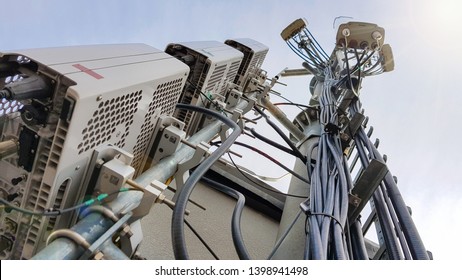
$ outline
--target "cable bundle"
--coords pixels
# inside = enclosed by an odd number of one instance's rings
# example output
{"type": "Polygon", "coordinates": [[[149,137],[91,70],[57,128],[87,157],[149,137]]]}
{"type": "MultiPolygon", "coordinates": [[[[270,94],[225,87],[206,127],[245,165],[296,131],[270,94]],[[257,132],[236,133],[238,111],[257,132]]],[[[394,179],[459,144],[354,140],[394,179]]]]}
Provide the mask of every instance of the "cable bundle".
{"type": "MultiPolygon", "coordinates": [[[[350,259],[349,255],[345,235],[344,229],[347,223],[348,199],[348,192],[352,185],[350,176],[343,153],[338,133],[338,118],[337,109],[335,105],[336,101],[330,90],[331,86],[337,82],[328,67],[324,70],[325,78],[322,95],[320,97],[320,119],[323,131],[318,146],[318,150],[316,163],[312,172],[311,181],[312,183],[310,193],[310,210],[307,214],[307,235],[309,235],[305,257],[311,259],[350,259]]],[[[307,168],[311,168],[310,164],[307,168]]]]}

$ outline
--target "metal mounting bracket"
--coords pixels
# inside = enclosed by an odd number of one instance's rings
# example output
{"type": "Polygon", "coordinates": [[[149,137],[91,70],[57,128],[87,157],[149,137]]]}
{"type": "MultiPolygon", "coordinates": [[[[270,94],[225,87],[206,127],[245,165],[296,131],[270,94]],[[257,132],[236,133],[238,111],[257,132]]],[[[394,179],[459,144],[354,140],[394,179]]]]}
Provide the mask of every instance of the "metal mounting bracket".
{"type": "Polygon", "coordinates": [[[196,147],[194,155],[189,159],[182,162],[178,164],[178,170],[175,174],[176,190],[175,194],[172,200],[175,201],[189,175],[188,171],[192,168],[196,166],[201,163],[204,157],[208,152],[211,146],[204,142],[200,142],[196,147]]]}
{"type": "Polygon", "coordinates": [[[351,224],[355,219],[357,219],[360,213],[366,204],[370,199],[377,188],[384,179],[386,174],[388,173],[388,168],[385,164],[377,160],[373,159],[369,164],[360,177],[351,191],[350,201],[351,201],[348,212],[349,213],[348,218],[351,224]]]}

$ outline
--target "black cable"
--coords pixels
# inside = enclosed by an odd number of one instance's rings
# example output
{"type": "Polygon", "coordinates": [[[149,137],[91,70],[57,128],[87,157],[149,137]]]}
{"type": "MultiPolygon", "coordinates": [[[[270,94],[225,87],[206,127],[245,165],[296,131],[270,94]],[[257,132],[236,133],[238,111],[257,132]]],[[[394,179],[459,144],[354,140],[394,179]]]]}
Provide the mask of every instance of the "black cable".
{"type": "Polygon", "coordinates": [[[332,215],[325,213],[321,213],[308,211],[307,213],[306,213],[308,217],[311,216],[324,216],[330,218],[336,222],[340,227],[343,234],[345,233],[342,225],[338,219],[332,215]]]}
{"type": "MultiPolygon", "coordinates": [[[[207,100],[213,104],[216,109],[222,112],[224,112],[219,103],[210,98],[211,97],[207,95],[199,89],[197,85],[194,84],[188,80],[185,82],[187,82],[197,90],[200,94],[200,95],[204,96],[207,100]]],[[[205,103],[204,104],[205,106],[205,103]]]]}
{"type": "Polygon", "coordinates": [[[24,214],[30,215],[41,216],[57,216],[62,214],[62,212],[58,210],[53,210],[49,211],[39,212],[32,211],[18,207],[14,205],[2,198],[0,198],[0,203],[5,205],[5,208],[6,210],[11,209],[20,212],[24,214]]]}
{"type": "MultiPolygon", "coordinates": [[[[263,156],[282,168],[286,171],[290,173],[295,177],[304,182],[308,184],[310,184],[310,182],[305,178],[295,172],[277,160],[266,153],[250,145],[241,142],[235,141],[234,144],[237,145],[244,147],[253,151],[263,156]]],[[[221,143],[221,141],[210,142],[211,145],[217,145],[221,143]]]]}
{"type": "Polygon", "coordinates": [[[307,220],[305,220],[305,244],[303,258],[305,260],[309,260],[310,258],[310,238],[309,229],[309,225],[307,220]]]}
{"type": "Polygon", "coordinates": [[[292,149],[290,149],[268,138],[260,134],[253,128],[249,128],[248,130],[250,131],[253,136],[262,141],[274,147],[291,155],[296,156],[292,149]]]}
{"type": "MultiPolygon", "coordinates": [[[[361,67],[359,67],[357,66],[361,64],[361,60],[362,60],[365,54],[365,50],[362,54],[360,58],[359,55],[359,54],[356,48],[354,48],[355,56],[357,60],[357,64],[356,64],[355,68],[358,67],[358,78],[361,79],[361,67]]],[[[358,85],[358,91],[359,89],[359,83],[358,85]]]]}
{"type": "Polygon", "coordinates": [[[213,256],[216,260],[219,260],[219,258],[216,254],[203,238],[200,235],[185,218],[184,221],[184,222],[193,233],[200,241],[213,256]]]}
{"type": "Polygon", "coordinates": [[[310,148],[307,152],[307,160],[309,159],[310,159],[310,163],[307,161],[306,165],[307,169],[308,180],[309,179],[311,185],[312,170],[313,166],[312,168],[311,164],[316,164],[316,160],[312,159],[313,150],[319,146],[319,142],[316,143],[310,146],[310,148]]]}
{"type": "MultiPolygon", "coordinates": [[[[315,107],[298,103],[290,102],[285,103],[283,102],[277,102],[279,103],[274,103],[272,104],[277,106],[284,105],[296,106],[303,110],[304,109],[303,108],[316,110],[317,111],[319,111],[320,110],[315,107]],[[300,107],[304,107],[302,108],[300,107]]],[[[286,102],[288,100],[287,98],[286,102]]],[[[285,99],[284,97],[283,99],[285,99]]]]}
{"type": "Polygon", "coordinates": [[[276,124],[269,119],[268,115],[265,114],[261,109],[256,106],[254,106],[254,108],[258,113],[264,117],[266,121],[280,136],[289,146],[293,151],[298,158],[304,163],[306,163],[306,158],[298,149],[292,142],[276,124]]]}
{"type": "MultiPolygon", "coordinates": [[[[352,81],[350,71],[347,53],[347,50],[345,46],[344,49],[345,61],[346,65],[347,77],[352,91],[355,92],[356,92],[355,88],[352,81]]],[[[359,68],[360,70],[360,67],[359,68]]]]}
{"type": "MultiPolygon", "coordinates": [[[[185,218],[184,221],[184,222],[188,227],[191,231],[199,240],[210,253],[216,260],[219,260],[219,257],[202,237],[194,228],[185,218]]],[[[169,209],[173,210],[173,209],[169,207],[169,209]]]]}
{"type": "Polygon", "coordinates": [[[268,188],[267,187],[260,184],[256,181],[255,181],[250,177],[245,174],[239,167],[235,162],[232,157],[230,153],[228,153],[228,157],[229,157],[233,165],[240,174],[248,180],[257,186],[268,191],[270,191],[287,197],[304,198],[309,198],[306,196],[301,196],[288,193],[283,193],[279,191],[268,188]]]}
{"type": "Polygon", "coordinates": [[[309,30],[310,29],[306,29],[306,31],[307,31],[309,35],[319,48],[320,50],[328,61],[329,58],[329,55],[325,52],[321,45],[320,45],[316,39],[309,30]]]}
{"type": "Polygon", "coordinates": [[[209,115],[219,120],[231,128],[233,131],[222,144],[222,145],[211,154],[200,164],[196,168],[190,175],[178,195],[175,207],[173,211],[171,228],[172,232],[172,243],[174,254],[176,259],[190,259],[187,251],[184,233],[184,217],[187,203],[192,192],[197,183],[205,173],[231,146],[241,133],[241,129],[235,122],[223,115],[222,115],[215,111],[191,105],[183,104],[177,104],[176,107],[180,109],[189,110],[209,115]]]}
{"type": "Polygon", "coordinates": [[[250,256],[244,242],[241,230],[241,220],[242,212],[244,208],[245,204],[245,196],[241,193],[233,189],[213,180],[206,177],[202,177],[201,180],[208,184],[213,188],[227,195],[237,199],[236,205],[233,212],[231,225],[232,233],[232,237],[235,249],[238,255],[241,260],[251,260],[250,256]]]}
{"type": "MultiPolygon", "coordinates": [[[[371,53],[371,54],[367,56],[364,62],[359,65],[354,66],[351,72],[349,73],[353,74],[361,68],[374,54],[374,52],[371,53]]],[[[349,77],[345,76],[343,78],[339,80],[339,84],[342,83],[348,82],[347,81],[346,79],[349,77]]]]}
{"type": "Polygon", "coordinates": [[[272,258],[279,248],[282,243],[285,239],[295,224],[299,218],[302,212],[302,210],[299,210],[299,211],[294,219],[289,226],[282,235],[276,243],[271,252],[267,258],[268,260],[272,259],[272,258]]]}
{"type": "Polygon", "coordinates": [[[306,108],[309,108],[317,110],[317,109],[312,106],[296,103],[285,97],[281,95],[277,94],[273,93],[275,92],[270,91],[270,93],[278,97],[279,97],[288,102],[289,103],[284,103],[278,102],[280,103],[275,103],[272,105],[290,105],[298,107],[299,109],[303,111],[305,107],[306,108]]]}
{"type": "Polygon", "coordinates": [[[5,205],[5,208],[14,210],[24,214],[38,216],[57,216],[77,210],[84,207],[89,206],[97,201],[101,201],[108,197],[118,193],[132,190],[133,189],[121,188],[120,190],[107,194],[99,194],[96,198],[90,199],[84,202],[74,206],[68,208],[62,209],[56,209],[52,208],[42,212],[38,212],[29,210],[16,206],[4,199],[0,197],[0,204],[5,205]]]}

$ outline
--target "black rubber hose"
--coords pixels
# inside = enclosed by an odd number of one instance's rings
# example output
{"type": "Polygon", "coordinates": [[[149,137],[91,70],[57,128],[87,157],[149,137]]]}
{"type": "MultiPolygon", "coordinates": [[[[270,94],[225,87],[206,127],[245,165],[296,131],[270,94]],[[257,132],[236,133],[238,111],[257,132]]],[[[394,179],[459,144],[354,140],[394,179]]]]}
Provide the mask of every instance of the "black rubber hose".
{"type": "Polygon", "coordinates": [[[233,129],[233,131],[222,144],[222,145],[211,154],[194,170],[186,181],[177,198],[176,205],[173,211],[171,230],[173,251],[176,259],[189,259],[186,244],[184,230],[184,218],[187,202],[196,184],[212,165],[227,151],[242,132],[239,126],[235,122],[223,115],[215,111],[191,105],[183,104],[177,104],[176,107],[180,109],[189,110],[209,115],[221,121],[228,126],[233,129]]]}
{"type": "Polygon", "coordinates": [[[241,193],[235,190],[220,183],[205,177],[202,177],[201,180],[208,184],[215,189],[227,195],[237,199],[236,205],[233,212],[231,224],[232,236],[233,241],[236,251],[238,255],[241,260],[250,260],[250,256],[244,242],[241,229],[241,220],[242,212],[244,208],[245,204],[245,196],[241,193]]]}

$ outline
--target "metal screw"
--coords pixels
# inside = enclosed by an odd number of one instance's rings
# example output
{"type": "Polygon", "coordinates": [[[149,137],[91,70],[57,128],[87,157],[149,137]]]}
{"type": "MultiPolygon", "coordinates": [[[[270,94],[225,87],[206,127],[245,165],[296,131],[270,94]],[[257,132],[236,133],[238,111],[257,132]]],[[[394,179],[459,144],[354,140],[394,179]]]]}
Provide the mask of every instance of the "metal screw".
{"type": "Polygon", "coordinates": [[[341,133],[340,136],[342,140],[347,141],[350,139],[349,135],[345,133],[341,133]]]}
{"type": "Polygon", "coordinates": [[[100,251],[96,253],[94,257],[94,260],[102,260],[104,258],[104,254],[100,251]]]}
{"type": "Polygon", "coordinates": [[[103,100],[102,99],[102,95],[99,95],[96,100],[99,101],[103,100]]]}

